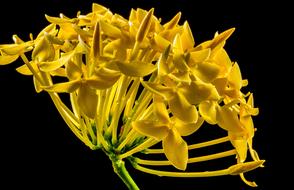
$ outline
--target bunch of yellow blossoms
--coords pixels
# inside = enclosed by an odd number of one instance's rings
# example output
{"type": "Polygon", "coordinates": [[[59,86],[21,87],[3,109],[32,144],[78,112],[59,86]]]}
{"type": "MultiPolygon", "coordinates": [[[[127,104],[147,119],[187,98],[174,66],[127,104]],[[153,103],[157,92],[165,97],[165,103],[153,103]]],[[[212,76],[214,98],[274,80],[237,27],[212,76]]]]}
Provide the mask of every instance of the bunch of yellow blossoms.
{"type": "Polygon", "coordinates": [[[83,15],[79,12],[76,18],[68,18],[62,14],[58,17],[45,16],[50,24],[37,35],[36,39],[30,34],[30,40],[25,42],[17,36],[13,36],[14,43],[0,45],[0,65],[5,65],[15,61],[20,57],[25,64],[17,68],[18,72],[24,75],[32,75],[36,92],[47,91],[61,116],[74,134],[86,145],[92,149],[103,149],[113,163],[114,170],[130,189],[139,189],[125,168],[124,160],[128,159],[134,168],[144,172],[161,176],[184,177],[203,177],[225,175],[240,175],[243,181],[250,186],[256,186],[256,184],[245,179],[243,173],[262,166],[264,160],[260,160],[257,153],[252,147],[252,141],[255,130],[251,116],[258,115],[258,109],[254,107],[253,97],[251,93],[244,94],[240,91],[242,87],[247,85],[247,80],[243,80],[237,63],[231,61],[224,48],[225,42],[233,32],[234,28],[225,31],[220,34],[216,33],[213,39],[196,45],[187,20],[183,25],[178,24],[182,13],[177,14],[168,22],[162,25],[160,20],[153,15],[154,9],[147,11],[140,9],[132,10],[128,19],[113,13],[108,9],[98,4],[93,4],[91,13],[83,15]],[[183,137],[194,134],[205,122],[212,125],[217,125],[227,132],[228,136],[201,143],[188,145],[183,137]],[[222,170],[199,172],[185,172],[188,164],[225,157],[235,155],[238,163],[222,170]],[[189,157],[188,151],[221,143],[231,141],[233,149],[219,153],[198,157],[189,157]],[[139,157],[143,154],[162,154],[166,155],[166,160],[145,160],[139,157]],[[169,164],[182,171],[164,171],[152,168],[169,164]],[[67,93],[72,105],[65,105],[58,93],[67,93]],[[162,149],[151,148],[156,144],[162,142],[162,149]],[[246,162],[247,152],[251,155],[253,161],[246,162]]]}

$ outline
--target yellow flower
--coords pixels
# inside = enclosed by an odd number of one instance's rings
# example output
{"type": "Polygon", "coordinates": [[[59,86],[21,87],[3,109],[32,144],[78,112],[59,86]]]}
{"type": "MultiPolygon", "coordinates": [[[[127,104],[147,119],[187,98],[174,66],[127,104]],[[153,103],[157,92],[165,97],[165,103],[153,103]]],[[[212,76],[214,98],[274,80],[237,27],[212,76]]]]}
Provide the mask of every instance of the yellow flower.
{"type": "MultiPolygon", "coordinates": [[[[128,160],[136,170],[160,176],[181,177],[205,177],[225,175],[239,175],[244,182],[252,187],[257,185],[245,179],[244,173],[263,166],[264,160],[260,160],[258,154],[253,148],[253,139],[255,131],[252,116],[258,115],[258,108],[254,108],[253,97],[251,93],[244,94],[241,89],[249,83],[242,78],[240,68],[237,62],[232,62],[224,47],[226,42],[236,28],[232,28],[220,33],[216,33],[212,39],[199,44],[195,43],[192,31],[187,21],[180,25],[181,11],[169,21],[162,24],[160,19],[155,16],[153,8],[148,11],[139,8],[131,10],[128,19],[113,13],[106,7],[94,3],[91,12],[84,15],[79,11],[75,18],[70,18],[62,14],[58,17],[45,16],[50,23],[34,38],[30,34],[30,40],[26,42],[14,35],[13,39],[14,43],[0,45],[0,65],[7,65],[21,58],[24,63],[16,69],[19,73],[33,77],[34,85],[37,92],[48,93],[61,116],[72,132],[87,146],[92,150],[101,149],[105,152],[112,162],[114,170],[130,189],[139,189],[125,168],[124,160],[128,160]],[[186,142],[184,137],[194,135],[204,122],[218,126],[227,132],[227,136],[194,144],[192,139],[186,142]],[[237,162],[225,169],[204,171],[185,171],[189,164],[222,158],[236,155],[237,162]],[[193,157],[189,152],[195,149],[213,146],[228,141],[232,142],[231,149],[207,155],[193,157]],[[158,166],[173,166],[181,171],[166,171],[156,168],[158,166]],[[164,158],[158,160],[144,159],[151,154],[162,154],[164,158]],[[63,103],[64,97],[69,98],[71,106],[63,103]],[[247,162],[247,156],[248,151],[253,161],[247,162]],[[162,148],[152,147],[162,141],[162,148]],[[60,98],[60,92],[68,95],[60,98]],[[144,167],[148,165],[154,168],[144,167]]],[[[212,132],[213,128],[206,128],[212,132]]]]}
{"type": "Polygon", "coordinates": [[[187,143],[183,140],[181,136],[187,136],[197,131],[203,123],[203,119],[199,118],[196,123],[186,123],[175,117],[171,118],[169,116],[166,106],[163,102],[157,100],[154,104],[154,111],[156,116],[156,120],[141,120],[133,122],[133,127],[138,131],[144,135],[152,137],[160,141],[162,141],[163,147],[164,152],[166,156],[177,169],[185,170],[187,165],[188,157],[188,148],[187,143]]]}
{"type": "Polygon", "coordinates": [[[33,41],[23,42],[18,36],[14,35],[13,38],[15,44],[1,44],[0,47],[0,65],[6,65],[11,63],[17,60],[20,55],[24,54],[24,53],[32,50],[33,41]]]}

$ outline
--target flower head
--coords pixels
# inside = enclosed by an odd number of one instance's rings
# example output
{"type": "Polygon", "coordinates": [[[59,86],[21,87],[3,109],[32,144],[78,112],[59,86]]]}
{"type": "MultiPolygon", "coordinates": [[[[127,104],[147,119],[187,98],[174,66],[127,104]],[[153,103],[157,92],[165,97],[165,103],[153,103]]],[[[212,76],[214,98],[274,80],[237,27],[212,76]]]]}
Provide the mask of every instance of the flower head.
{"type": "Polygon", "coordinates": [[[231,60],[225,49],[225,43],[234,32],[234,28],[218,33],[211,39],[199,44],[195,43],[191,29],[187,20],[181,26],[180,21],[181,13],[176,14],[169,22],[162,24],[160,19],[155,17],[153,8],[148,11],[139,8],[130,12],[129,20],[98,4],[93,4],[92,11],[85,15],[78,13],[76,18],[69,18],[62,14],[58,17],[46,16],[50,24],[39,33],[35,39],[30,34],[30,40],[26,42],[14,35],[14,43],[0,45],[0,65],[6,65],[15,61],[20,57],[25,63],[16,69],[21,74],[33,76],[36,92],[48,92],[59,113],[74,134],[91,149],[103,149],[112,161],[116,172],[125,182],[129,186],[135,185],[129,178],[125,178],[126,172],[122,168],[124,164],[123,159],[128,158],[135,168],[144,172],[162,176],[185,177],[203,177],[223,175],[240,175],[243,181],[249,185],[256,186],[254,182],[247,181],[243,173],[262,166],[263,162],[253,148],[253,139],[255,131],[252,118],[258,114],[258,108],[254,107],[252,92],[245,94],[240,90],[249,82],[242,78],[239,65],[231,60]],[[192,163],[216,159],[236,155],[238,163],[226,169],[206,172],[185,172],[186,168],[192,163]],[[186,141],[185,137],[196,133],[199,128],[207,127],[204,123],[218,126],[227,132],[227,136],[196,144],[186,141]],[[198,157],[190,157],[189,152],[194,149],[210,146],[230,140],[232,149],[224,152],[198,157]],[[148,168],[142,165],[150,165],[154,166],[167,165],[176,167],[181,172],[165,171],[148,168]],[[165,154],[165,160],[142,160],[142,154],[165,154]],[[71,108],[65,105],[58,94],[67,93],[71,103],[71,108]],[[151,147],[162,141],[162,149],[155,149],[151,147]],[[247,162],[247,154],[248,150],[253,161],[247,162]],[[27,58],[27,52],[31,52],[31,57],[27,58]]]}

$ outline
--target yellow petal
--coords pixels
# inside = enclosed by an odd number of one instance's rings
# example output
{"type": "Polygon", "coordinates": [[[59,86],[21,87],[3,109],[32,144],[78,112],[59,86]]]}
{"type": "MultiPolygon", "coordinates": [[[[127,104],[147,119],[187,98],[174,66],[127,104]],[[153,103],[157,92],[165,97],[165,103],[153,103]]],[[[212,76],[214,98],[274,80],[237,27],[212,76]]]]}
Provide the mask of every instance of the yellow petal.
{"type": "MultiPolygon", "coordinates": [[[[252,138],[249,138],[248,141],[248,146],[250,153],[251,156],[254,161],[259,161],[260,159],[258,153],[253,149],[252,145],[253,141],[252,143],[252,138]]],[[[260,166],[263,167],[265,166],[260,166]]]]}
{"type": "Polygon", "coordinates": [[[178,23],[181,17],[181,12],[178,12],[170,21],[163,25],[166,30],[171,29],[172,29],[177,26],[178,23]]]}
{"type": "Polygon", "coordinates": [[[196,66],[191,68],[193,71],[193,73],[203,81],[206,82],[210,82],[216,78],[217,78],[218,75],[220,71],[220,67],[217,65],[211,62],[205,61],[206,62],[201,62],[196,64],[196,66]]]}
{"type": "Polygon", "coordinates": [[[74,50],[74,53],[77,54],[86,54],[90,52],[90,50],[88,46],[80,36],[79,35],[78,40],[79,42],[76,46],[74,50]]]}
{"type": "Polygon", "coordinates": [[[50,24],[44,28],[38,35],[36,39],[39,39],[45,35],[45,33],[51,34],[51,35],[55,36],[58,32],[58,30],[56,28],[56,24],[50,24]]]}
{"type": "Polygon", "coordinates": [[[130,22],[133,23],[137,20],[136,12],[137,11],[132,8],[130,12],[129,19],[130,22]]]}
{"type": "Polygon", "coordinates": [[[35,45],[35,47],[32,53],[32,58],[33,60],[37,60],[39,62],[52,61],[55,57],[55,50],[51,42],[44,36],[45,37],[41,37],[41,39],[39,39],[35,45]]]}
{"type": "Polygon", "coordinates": [[[51,72],[50,73],[51,77],[52,76],[67,77],[66,72],[64,68],[59,68],[51,72]]]}
{"type": "Polygon", "coordinates": [[[64,44],[64,40],[62,40],[58,38],[57,37],[47,33],[46,34],[45,33],[46,37],[50,43],[59,45],[63,45],[64,44]]]}
{"type": "Polygon", "coordinates": [[[34,75],[33,80],[34,86],[37,93],[43,92],[41,91],[43,90],[40,83],[36,78],[34,75]]]}
{"type": "Polygon", "coordinates": [[[217,107],[217,117],[218,125],[222,128],[230,132],[237,133],[242,133],[244,132],[244,128],[240,122],[238,116],[238,114],[230,108],[225,106],[221,106],[223,107],[217,107]]]}
{"type": "Polygon", "coordinates": [[[221,44],[221,47],[218,48],[224,47],[223,46],[225,41],[231,36],[235,29],[236,28],[233,28],[229,29],[216,36],[212,41],[211,45],[210,46],[211,49],[213,49],[217,47],[221,44]]]}
{"type": "Polygon", "coordinates": [[[230,72],[228,76],[228,81],[230,85],[231,85],[233,89],[234,88],[238,90],[240,90],[242,86],[242,78],[240,69],[238,64],[235,62],[232,67],[230,72]]]}
{"type": "Polygon", "coordinates": [[[149,31],[150,25],[151,27],[152,18],[154,10],[153,8],[148,11],[148,12],[145,16],[141,23],[136,36],[136,41],[140,42],[144,41],[143,40],[146,36],[149,31]]]}
{"type": "Polygon", "coordinates": [[[212,125],[217,124],[216,113],[217,115],[216,106],[218,106],[216,102],[214,101],[202,101],[199,105],[199,110],[200,114],[204,119],[207,122],[212,125]]]}
{"type": "Polygon", "coordinates": [[[195,106],[190,104],[182,94],[178,93],[174,93],[174,96],[168,101],[170,109],[175,116],[187,123],[191,123],[196,122],[198,118],[198,114],[197,110],[195,106]]]}
{"type": "Polygon", "coordinates": [[[170,121],[169,115],[165,104],[164,103],[164,102],[156,100],[156,99],[155,97],[153,102],[154,108],[154,113],[159,121],[160,122],[165,123],[169,123],[170,121]]]}
{"type": "Polygon", "coordinates": [[[42,86],[43,89],[50,92],[55,92],[64,93],[62,92],[70,93],[74,91],[80,87],[81,83],[81,81],[79,80],[75,80],[73,81],[72,81],[60,83],[55,84],[51,86],[42,86]]]}
{"type": "Polygon", "coordinates": [[[228,73],[230,70],[232,66],[232,63],[230,58],[226,51],[223,48],[221,49],[217,52],[218,53],[214,55],[213,59],[213,63],[217,64],[220,68],[220,73],[221,77],[227,77],[228,73]]]}
{"type": "Polygon", "coordinates": [[[240,122],[245,128],[247,132],[249,137],[252,138],[253,138],[255,132],[254,125],[252,118],[250,115],[246,115],[248,116],[240,116],[240,122]]]}
{"type": "Polygon", "coordinates": [[[154,48],[160,51],[161,52],[163,52],[170,44],[171,46],[171,42],[161,36],[157,34],[154,34],[154,37],[152,41],[151,42],[154,48]]]}
{"type": "Polygon", "coordinates": [[[119,27],[119,28],[123,28],[128,26],[128,20],[126,19],[122,16],[118,14],[114,14],[112,17],[111,22],[112,24],[119,27]]]}
{"type": "Polygon", "coordinates": [[[196,123],[186,123],[175,117],[173,117],[172,120],[175,124],[175,127],[177,131],[178,131],[181,136],[188,136],[194,133],[200,128],[204,121],[205,120],[201,117],[199,117],[196,123]]]}
{"type": "Polygon", "coordinates": [[[189,85],[183,85],[183,86],[180,90],[186,98],[191,104],[198,104],[203,101],[208,100],[218,100],[220,97],[214,85],[213,85],[209,83],[205,83],[199,80],[195,81],[194,81],[189,85]]]}
{"type": "Polygon", "coordinates": [[[34,42],[31,41],[27,42],[19,44],[6,44],[0,45],[0,51],[4,53],[6,54],[4,55],[14,55],[18,54],[19,55],[25,52],[32,50],[33,43],[34,42]]]}
{"type": "Polygon", "coordinates": [[[163,140],[163,146],[164,152],[167,158],[173,165],[175,167],[180,170],[185,170],[187,165],[188,157],[188,148],[187,144],[176,130],[177,129],[172,129],[168,134],[163,140]]]}
{"type": "Polygon", "coordinates": [[[200,51],[194,51],[190,52],[190,58],[189,65],[195,65],[195,63],[203,62],[207,60],[209,57],[211,52],[210,48],[206,48],[208,49],[198,50],[200,51]]]}
{"type": "Polygon", "coordinates": [[[0,55],[0,65],[6,65],[11,63],[17,60],[19,56],[20,55],[0,55]]]}
{"type": "Polygon", "coordinates": [[[249,96],[249,97],[247,101],[247,105],[243,106],[244,110],[243,108],[244,111],[241,113],[239,114],[243,116],[250,115],[248,116],[252,115],[255,116],[259,114],[259,110],[258,108],[254,108],[254,103],[253,94],[252,92],[249,96]]]}
{"type": "Polygon", "coordinates": [[[27,66],[26,64],[25,64],[21,66],[17,68],[16,67],[16,71],[20,73],[20,74],[27,75],[33,75],[33,74],[27,66]]]}
{"type": "Polygon", "coordinates": [[[161,76],[168,75],[166,74],[170,73],[169,65],[168,65],[167,61],[170,51],[170,46],[171,48],[170,44],[161,55],[158,61],[158,74],[161,76]]]}
{"type": "Polygon", "coordinates": [[[100,24],[103,34],[109,37],[113,38],[117,39],[115,38],[120,38],[122,34],[121,30],[115,26],[108,23],[102,20],[101,19],[100,24]]]}
{"type": "Polygon", "coordinates": [[[189,68],[186,61],[184,54],[176,53],[174,53],[173,60],[173,62],[176,67],[179,71],[188,71],[189,69],[189,68]]]}
{"type": "Polygon", "coordinates": [[[91,87],[95,89],[105,89],[110,87],[115,84],[121,75],[120,72],[119,72],[104,68],[102,68],[100,69],[95,71],[92,77],[86,79],[86,83],[91,87]]]}
{"type": "Polygon", "coordinates": [[[180,33],[182,32],[182,28],[180,27],[174,27],[176,28],[161,31],[159,34],[160,36],[169,41],[173,43],[171,44],[174,44],[174,41],[177,35],[178,35],[178,38],[180,38],[179,32],[180,33]]]}
{"type": "Polygon", "coordinates": [[[172,92],[172,88],[164,86],[160,84],[148,82],[142,81],[141,82],[144,87],[157,95],[161,96],[162,97],[166,100],[168,100],[172,98],[174,93],[172,92]]]}
{"type": "Polygon", "coordinates": [[[65,23],[67,22],[60,24],[59,25],[60,28],[58,34],[58,38],[65,40],[67,39],[68,40],[76,40],[76,39],[78,36],[78,34],[74,28],[72,23],[65,23]]]}
{"type": "Polygon", "coordinates": [[[249,96],[248,101],[247,99],[247,103],[250,107],[254,108],[254,101],[253,94],[252,92],[249,96]]]}
{"type": "Polygon", "coordinates": [[[67,77],[71,80],[73,80],[80,79],[82,75],[82,69],[73,62],[74,61],[69,60],[65,66],[65,70],[67,77]]]}
{"type": "Polygon", "coordinates": [[[216,79],[211,83],[216,87],[216,88],[220,96],[224,95],[226,93],[227,83],[227,81],[228,83],[227,78],[218,78],[216,79]]]}
{"type": "Polygon", "coordinates": [[[77,98],[77,102],[79,107],[84,114],[88,117],[92,119],[96,116],[97,109],[98,97],[96,94],[96,91],[91,88],[87,85],[83,84],[79,89],[77,98]]]}
{"type": "Polygon", "coordinates": [[[15,44],[20,44],[25,43],[18,35],[14,34],[12,37],[13,40],[15,44]]]}
{"type": "Polygon", "coordinates": [[[141,77],[146,76],[150,74],[156,70],[156,66],[151,63],[143,62],[139,61],[125,62],[117,61],[114,63],[116,63],[120,71],[124,74],[128,76],[139,77],[141,77]]]}
{"type": "Polygon", "coordinates": [[[142,23],[143,20],[146,16],[148,12],[146,10],[139,8],[137,8],[136,11],[136,20],[138,23],[142,23]]]}
{"type": "Polygon", "coordinates": [[[169,75],[170,78],[177,82],[185,83],[189,84],[191,83],[191,79],[189,73],[190,72],[184,72],[178,71],[180,72],[176,72],[169,75]]]}
{"type": "MultiPolygon", "coordinates": [[[[107,55],[114,56],[114,53],[121,52],[123,46],[122,41],[121,39],[116,39],[118,40],[114,40],[106,44],[103,49],[103,55],[107,55]]],[[[124,60],[124,58],[120,59],[123,60],[124,60]]],[[[125,57],[124,55],[123,57],[125,57]]],[[[119,58],[121,58],[120,56],[119,58]]]]}
{"type": "Polygon", "coordinates": [[[55,70],[61,67],[70,61],[70,60],[74,54],[72,53],[74,52],[67,52],[69,53],[64,53],[58,60],[52,61],[40,62],[40,63],[39,67],[41,71],[48,72],[54,71],[55,70]]]}
{"type": "Polygon", "coordinates": [[[73,50],[74,48],[74,46],[69,40],[65,40],[64,44],[61,46],[61,50],[64,52],[69,52],[73,50]]]}
{"type": "Polygon", "coordinates": [[[173,49],[174,53],[181,54],[185,53],[184,52],[182,44],[182,41],[179,33],[177,34],[176,35],[173,41],[173,49]]]}
{"type": "MultiPolygon", "coordinates": [[[[82,29],[81,27],[75,24],[73,24],[71,25],[73,30],[74,30],[76,34],[80,36],[84,39],[92,38],[93,36],[93,35],[92,31],[82,29]]],[[[80,22],[79,23],[80,25],[80,22]]]]}
{"type": "MultiPolygon", "coordinates": [[[[16,69],[18,73],[19,72],[20,74],[27,75],[33,75],[33,74],[26,64],[25,64],[21,66],[16,69]]],[[[36,63],[31,61],[30,63],[29,63],[36,72],[37,74],[39,71],[38,67],[36,63]]]]}
{"type": "Polygon", "coordinates": [[[169,129],[167,125],[161,124],[155,123],[157,122],[149,121],[142,120],[140,121],[136,121],[132,123],[133,128],[140,133],[147,136],[152,137],[158,140],[162,140],[163,139],[168,135],[169,131],[169,129]]]}
{"type": "Polygon", "coordinates": [[[58,24],[68,23],[72,23],[76,22],[76,19],[71,19],[56,17],[52,17],[45,14],[45,17],[47,20],[48,21],[51,23],[58,24]]]}
{"type": "Polygon", "coordinates": [[[187,21],[186,20],[183,26],[183,33],[181,35],[182,46],[184,51],[191,49],[192,49],[195,43],[191,29],[187,21]]]}
{"type": "Polygon", "coordinates": [[[105,7],[99,4],[95,3],[93,3],[92,6],[92,12],[94,13],[103,14],[109,10],[105,7]]]}
{"type": "Polygon", "coordinates": [[[246,139],[245,139],[241,137],[238,138],[234,137],[234,134],[231,134],[229,131],[229,134],[230,140],[232,144],[235,148],[236,149],[238,158],[241,163],[244,162],[245,162],[247,155],[247,149],[248,151],[247,143],[246,139]]]}

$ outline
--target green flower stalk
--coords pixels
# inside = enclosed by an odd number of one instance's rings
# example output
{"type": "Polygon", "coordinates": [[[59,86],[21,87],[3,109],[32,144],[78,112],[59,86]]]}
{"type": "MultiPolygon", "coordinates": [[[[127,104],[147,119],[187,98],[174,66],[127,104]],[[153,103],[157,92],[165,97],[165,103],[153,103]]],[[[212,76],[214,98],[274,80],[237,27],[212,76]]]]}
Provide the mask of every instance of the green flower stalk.
{"type": "Polygon", "coordinates": [[[12,36],[14,43],[0,45],[0,65],[5,65],[14,62],[20,58],[24,63],[16,69],[20,74],[33,76],[35,89],[38,93],[47,92],[61,116],[72,132],[87,146],[93,150],[102,149],[112,162],[114,171],[122,180],[128,188],[134,190],[139,188],[129,174],[125,166],[125,160],[129,161],[134,168],[143,172],[160,176],[179,177],[205,177],[227,175],[239,175],[245,183],[251,186],[257,186],[254,182],[245,179],[244,173],[263,166],[264,160],[260,160],[257,153],[253,148],[253,138],[255,130],[252,117],[258,115],[258,108],[254,108],[253,93],[243,94],[240,89],[247,85],[248,81],[243,79],[238,64],[231,61],[224,48],[226,40],[231,36],[235,29],[231,28],[221,33],[216,33],[214,38],[199,44],[195,44],[191,30],[187,21],[182,25],[178,24],[182,13],[177,14],[168,22],[162,25],[160,20],[154,16],[154,8],[147,11],[140,9],[132,9],[128,20],[98,4],[93,4],[92,12],[85,15],[78,13],[76,18],[69,18],[62,14],[58,17],[45,16],[50,24],[35,37],[31,35],[29,41],[24,41],[16,35],[12,36]],[[184,138],[195,133],[205,123],[218,126],[227,132],[227,136],[200,143],[188,145],[184,138]],[[236,155],[237,163],[227,168],[202,172],[189,172],[185,169],[194,163],[217,159],[236,155]],[[189,152],[194,149],[207,147],[222,143],[231,141],[231,150],[198,157],[190,157],[189,152]],[[66,93],[71,103],[70,107],[64,104],[60,97],[60,93],[66,93]],[[161,154],[166,156],[164,160],[144,159],[153,154],[161,154]],[[162,171],[156,166],[171,166],[180,171],[162,171]],[[63,82],[56,83],[55,77],[64,78],[63,82]],[[152,147],[158,143],[163,145],[160,149],[152,147]],[[247,153],[249,153],[252,161],[247,161],[247,153]]]}

